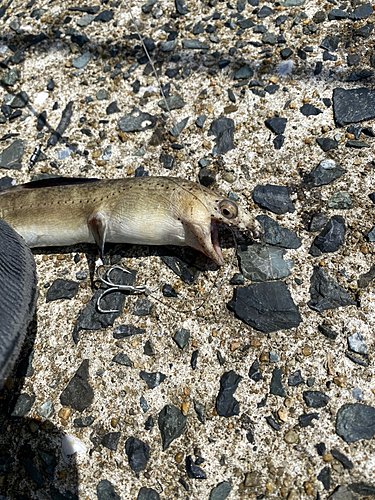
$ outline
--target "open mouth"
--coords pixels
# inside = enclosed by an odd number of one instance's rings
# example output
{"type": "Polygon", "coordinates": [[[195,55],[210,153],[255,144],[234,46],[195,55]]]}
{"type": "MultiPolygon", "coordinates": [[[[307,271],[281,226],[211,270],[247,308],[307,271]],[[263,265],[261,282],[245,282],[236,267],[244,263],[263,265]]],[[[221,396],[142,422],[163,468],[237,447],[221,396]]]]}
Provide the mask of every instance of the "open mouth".
{"type": "Polygon", "coordinates": [[[217,258],[215,261],[217,264],[221,265],[225,262],[224,261],[220,245],[219,246],[218,231],[218,227],[219,223],[216,221],[211,221],[211,237],[212,245],[216,254],[217,258]]]}

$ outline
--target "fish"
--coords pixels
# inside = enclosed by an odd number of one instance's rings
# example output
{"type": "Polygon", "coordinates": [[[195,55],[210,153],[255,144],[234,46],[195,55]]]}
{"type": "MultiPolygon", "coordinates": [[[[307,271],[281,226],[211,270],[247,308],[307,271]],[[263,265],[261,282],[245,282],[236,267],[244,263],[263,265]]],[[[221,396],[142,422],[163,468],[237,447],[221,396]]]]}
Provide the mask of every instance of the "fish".
{"type": "Polygon", "coordinates": [[[218,228],[220,223],[248,232],[255,238],[260,235],[260,227],[256,219],[237,203],[195,182],[175,177],[156,176],[113,179],[56,178],[27,183],[0,191],[0,217],[4,220],[23,237],[29,247],[66,246],[83,243],[96,243],[103,257],[106,243],[124,243],[144,245],[165,245],[188,246],[203,253],[219,266],[223,265],[224,261],[218,237],[218,228]]]}

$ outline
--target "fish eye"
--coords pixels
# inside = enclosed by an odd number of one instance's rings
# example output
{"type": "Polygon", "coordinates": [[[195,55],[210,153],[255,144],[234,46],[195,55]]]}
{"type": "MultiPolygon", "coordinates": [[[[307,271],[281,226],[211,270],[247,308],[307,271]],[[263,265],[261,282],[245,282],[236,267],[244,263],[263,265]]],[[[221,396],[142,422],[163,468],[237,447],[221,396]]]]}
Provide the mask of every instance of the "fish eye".
{"type": "Polygon", "coordinates": [[[219,203],[219,208],[220,212],[225,218],[230,219],[237,217],[238,213],[238,209],[236,204],[233,202],[228,200],[224,200],[219,203]]]}

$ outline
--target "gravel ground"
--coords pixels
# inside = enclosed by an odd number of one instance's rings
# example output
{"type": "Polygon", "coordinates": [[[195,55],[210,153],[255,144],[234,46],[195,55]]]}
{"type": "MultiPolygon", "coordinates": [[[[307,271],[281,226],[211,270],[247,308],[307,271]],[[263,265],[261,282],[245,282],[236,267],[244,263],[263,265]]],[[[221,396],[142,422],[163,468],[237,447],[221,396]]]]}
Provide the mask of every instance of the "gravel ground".
{"type": "Polygon", "coordinates": [[[0,187],[56,176],[111,178],[148,175],[168,175],[197,179],[236,200],[259,219],[265,233],[257,244],[238,232],[238,263],[230,232],[221,231],[225,264],[220,270],[196,252],[180,249],[111,246],[110,261],[135,271],[127,278],[152,290],[151,296],[110,295],[106,301],[122,311],[107,315],[96,313],[92,297],[99,284],[91,282],[98,253],[94,246],[34,250],[40,289],[36,316],[29,329],[20,362],[1,393],[0,438],[0,499],[166,499],[331,498],[336,500],[374,497],[375,493],[375,404],[373,323],[374,319],[374,205],[375,97],[374,7],[361,1],[311,0],[207,2],[129,2],[171,104],[175,125],[162,109],[161,95],[124,1],[95,3],[34,0],[28,2],[0,2],[0,137],[0,187]],[[40,143],[41,154],[29,160],[40,143]]]}

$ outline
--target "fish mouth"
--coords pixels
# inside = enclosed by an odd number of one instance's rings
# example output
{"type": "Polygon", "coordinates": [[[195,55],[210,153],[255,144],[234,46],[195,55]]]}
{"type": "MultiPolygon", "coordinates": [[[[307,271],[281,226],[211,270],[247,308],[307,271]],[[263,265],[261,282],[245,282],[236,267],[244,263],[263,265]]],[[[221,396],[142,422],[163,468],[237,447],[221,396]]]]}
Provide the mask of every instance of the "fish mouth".
{"type": "Polygon", "coordinates": [[[223,265],[224,261],[221,248],[219,243],[218,232],[219,223],[216,221],[211,221],[211,241],[214,252],[214,255],[210,255],[214,262],[219,265],[223,265]]]}

